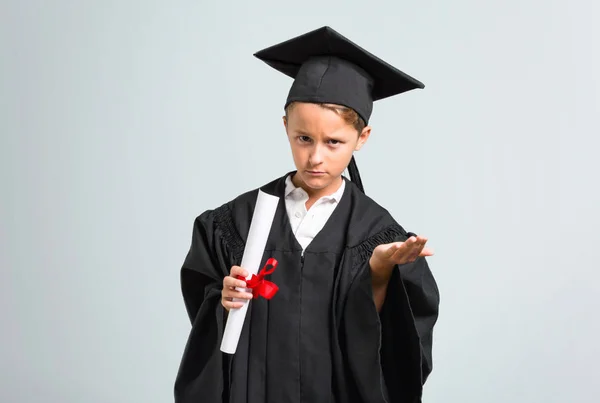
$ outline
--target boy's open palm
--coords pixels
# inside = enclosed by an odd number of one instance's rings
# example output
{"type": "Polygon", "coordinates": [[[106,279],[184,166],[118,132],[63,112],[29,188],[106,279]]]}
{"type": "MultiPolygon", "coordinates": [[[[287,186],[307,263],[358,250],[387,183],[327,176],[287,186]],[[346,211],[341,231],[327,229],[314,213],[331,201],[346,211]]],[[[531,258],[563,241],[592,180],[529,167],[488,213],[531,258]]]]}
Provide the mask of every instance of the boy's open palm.
{"type": "Polygon", "coordinates": [[[403,242],[397,242],[379,245],[373,251],[370,262],[372,272],[375,278],[389,278],[391,271],[394,266],[413,262],[419,257],[432,256],[434,251],[424,246],[428,240],[425,236],[413,236],[403,242]]]}

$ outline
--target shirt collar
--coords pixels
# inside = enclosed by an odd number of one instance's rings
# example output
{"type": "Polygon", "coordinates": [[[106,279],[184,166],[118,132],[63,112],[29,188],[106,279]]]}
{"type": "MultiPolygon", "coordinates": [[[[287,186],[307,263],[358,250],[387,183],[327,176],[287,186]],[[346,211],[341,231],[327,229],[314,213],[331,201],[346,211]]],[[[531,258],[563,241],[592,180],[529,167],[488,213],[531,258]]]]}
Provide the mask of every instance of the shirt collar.
{"type": "MultiPolygon", "coordinates": [[[[285,198],[289,198],[296,194],[304,196],[305,198],[309,198],[307,194],[301,187],[297,187],[293,184],[292,179],[292,174],[287,176],[285,183],[285,198]]],[[[330,195],[324,196],[320,199],[328,200],[332,200],[339,203],[344,192],[346,183],[343,177],[342,179],[342,183],[340,187],[336,191],[330,195]]]]}

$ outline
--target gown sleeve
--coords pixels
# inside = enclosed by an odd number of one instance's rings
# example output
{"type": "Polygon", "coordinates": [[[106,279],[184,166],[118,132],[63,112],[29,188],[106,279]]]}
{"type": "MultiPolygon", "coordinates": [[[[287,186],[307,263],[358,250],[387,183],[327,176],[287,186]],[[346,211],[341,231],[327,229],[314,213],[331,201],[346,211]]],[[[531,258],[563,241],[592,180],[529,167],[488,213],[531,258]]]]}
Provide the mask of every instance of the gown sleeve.
{"type": "Polygon", "coordinates": [[[402,228],[393,227],[364,242],[353,255],[354,277],[349,289],[344,311],[343,326],[344,338],[347,350],[346,362],[352,374],[361,401],[367,402],[412,403],[420,402],[424,384],[432,369],[432,349],[433,329],[438,317],[439,295],[436,283],[425,259],[421,258],[410,264],[398,266],[391,277],[383,307],[378,314],[373,298],[372,287],[368,258],[378,244],[407,239],[402,228]]]}
{"type": "MultiPolygon", "coordinates": [[[[421,382],[424,384],[431,373],[433,369],[433,330],[438,318],[439,312],[440,297],[438,287],[433,275],[425,258],[419,258],[418,260],[410,264],[399,266],[395,272],[394,281],[391,285],[398,293],[404,287],[416,329],[420,341],[422,365],[421,382]],[[402,282],[401,286],[398,281],[402,282]]],[[[394,300],[390,300],[388,304],[393,304],[394,300]]]]}
{"type": "Polygon", "coordinates": [[[231,232],[227,227],[231,220],[231,215],[226,205],[217,209],[204,212],[194,222],[191,245],[183,263],[180,274],[181,290],[186,310],[192,326],[183,354],[175,382],[175,403],[188,403],[201,401],[220,402],[224,399],[228,369],[227,357],[220,351],[220,341],[223,335],[226,313],[220,302],[223,278],[228,274],[237,254],[236,242],[232,242],[231,232]]]}

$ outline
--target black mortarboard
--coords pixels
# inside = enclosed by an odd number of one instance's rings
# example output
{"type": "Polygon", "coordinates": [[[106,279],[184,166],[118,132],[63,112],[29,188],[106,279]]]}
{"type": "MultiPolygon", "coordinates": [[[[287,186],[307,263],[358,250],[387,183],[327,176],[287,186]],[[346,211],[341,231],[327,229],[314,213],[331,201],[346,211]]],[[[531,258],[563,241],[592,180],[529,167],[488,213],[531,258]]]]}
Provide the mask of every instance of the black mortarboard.
{"type": "MultiPolygon", "coordinates": [[[[320,28],[264,49],[253,55],[270,66],[294,79],[284,107],[295,101],[337,104],[352,108],[368,123],[373,109],[373,102],[417,88],[424,88],[423,83],[411,77],[362,48],[327,26],[320,28]]],[[[348,167],[352,181],[364,192],[354,157],[348,167]]]]}
{"type": "Polygon", "coordinates": [[[270,66],[294,79],[285,106],[294,101],[340,104],[352,108],[368,123],[373,107],[373,102],[417,88],[424,88],[424,84],[402,72],[359,46],[329,27],[325,26],[262,50],[253,55],[270,66]]]}

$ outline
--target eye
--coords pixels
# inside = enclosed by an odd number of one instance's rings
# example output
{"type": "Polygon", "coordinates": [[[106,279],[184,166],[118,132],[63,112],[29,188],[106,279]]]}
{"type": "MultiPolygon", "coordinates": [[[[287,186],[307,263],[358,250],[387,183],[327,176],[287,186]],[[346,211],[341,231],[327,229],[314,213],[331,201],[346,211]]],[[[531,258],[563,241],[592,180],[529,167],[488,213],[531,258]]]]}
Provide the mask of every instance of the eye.
{"type": "Polygon", "coordinates": [[[339,140],[331,139],[330,141],[329,139],[329,143],[332,145],[339,145],[341,142],[339,140]]]}
{"type": "Polygon", "coordinates": [[[311,141],[310,137],[303,135],[304,136],[299,136],[298,138],[301,143],[309,142],[311,141]]]}

